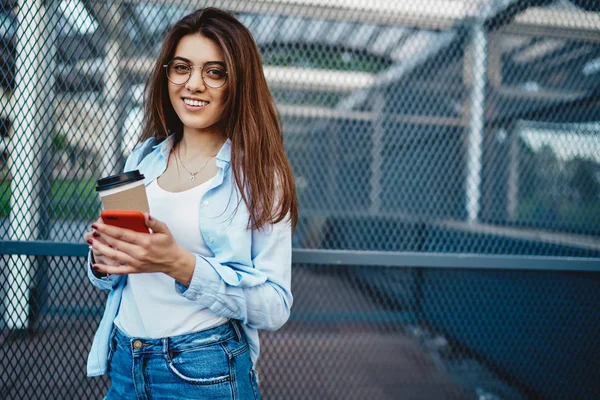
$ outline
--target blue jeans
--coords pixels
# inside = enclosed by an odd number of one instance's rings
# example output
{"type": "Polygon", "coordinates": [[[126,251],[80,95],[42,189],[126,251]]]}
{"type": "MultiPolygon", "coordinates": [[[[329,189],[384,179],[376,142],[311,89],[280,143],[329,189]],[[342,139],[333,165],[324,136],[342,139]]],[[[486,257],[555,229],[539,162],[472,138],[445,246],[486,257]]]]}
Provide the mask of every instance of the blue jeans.
{"type": "Polygon", "coordinates": [[[131,338],[127,336],[114,325],[111,340],[108,361],[111,386],[105,399],[133,399],[137,400],[162,399],[234,399],[239,400],[260,399],[256,374],[251,361],[247,341],[237,321],[230,320],[229,322],[211,329],[179,336],[157,339],[131,338]]]}

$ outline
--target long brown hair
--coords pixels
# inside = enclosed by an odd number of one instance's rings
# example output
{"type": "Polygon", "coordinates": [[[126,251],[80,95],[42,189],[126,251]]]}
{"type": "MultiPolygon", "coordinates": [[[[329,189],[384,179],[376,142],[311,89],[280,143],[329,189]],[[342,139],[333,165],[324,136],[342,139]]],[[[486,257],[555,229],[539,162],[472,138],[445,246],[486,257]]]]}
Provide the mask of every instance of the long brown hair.
{"type": "Polygon", "coordinates": [[[173,56],[177,45],[184,36],[191,34],[199,34],[214,41],[223,51],[228,73],[227,97],[222,116],[218,123],[222,131],[232,141],[231,166],[235,182],[249,211],[250,217],[248,225],[250,229],[259,229],[266,224],[280,222],[288,216],[294,229],[298,219],[298,206],[292,169],[284,150],[280,121],[273,98],[267,85],[258,48],[249,30],[233,16],[216,8],[204,8],[186,16],[179,21],[168,31],[160,52],[152,71],[147,85],[143,129],[140,141],[153,137],[163,141],[172,132],[177,143],[183,136],[183,124],[176,114],[169,99],[166,76],[163,67],[173,56]]]}

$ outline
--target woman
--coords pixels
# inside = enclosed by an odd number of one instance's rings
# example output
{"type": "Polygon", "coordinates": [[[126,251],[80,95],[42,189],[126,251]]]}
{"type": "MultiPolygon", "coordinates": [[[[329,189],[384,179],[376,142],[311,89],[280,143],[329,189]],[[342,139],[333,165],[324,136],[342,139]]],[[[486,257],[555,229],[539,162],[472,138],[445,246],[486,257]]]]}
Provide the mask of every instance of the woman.
{"type": "Polygon", "coordinates": [[[112,382],[107,398],[234,398],[239,399],[260,398],[254,366],[259,354],[258,329],[277,330],[288,320],[291,304],[291,235],[297,221],[297,201],[291,168],[284,151],[278,116],[263,73],[258,49],[249,31],[231,15],[213,8],[205,8],[185,17],[170,28],[150,77],[141,143],[127,159],[125,171],[138,169],[144,174],[151,214],[146,214],[146,224],[153,232],[149,235],[106,225],[99,219],[84,236],[91,248],[89,278],[96,287],[110,290],[105,312],[88,358],[88,376],[97,376],[109,372],[112,382]]]}

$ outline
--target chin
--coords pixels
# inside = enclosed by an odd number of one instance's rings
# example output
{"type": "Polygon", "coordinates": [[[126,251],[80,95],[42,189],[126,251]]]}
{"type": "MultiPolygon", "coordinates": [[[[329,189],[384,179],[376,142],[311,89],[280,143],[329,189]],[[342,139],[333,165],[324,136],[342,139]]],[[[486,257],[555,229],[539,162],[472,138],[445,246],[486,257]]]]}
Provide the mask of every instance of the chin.
{"type": "Polygon", "coordinates": [[[201,118],[188,118],[187,119],[185,115],[180,120],[182,121],[183,125],[194,129],[203,129],[212,125],[215,122],[201,118]]]}
{"type": "Polygon", "coordinates": [[[194,121],[188,121],[182,120],[184,128],[185,127],[191,129],[200,131],[213,130],[217,127],[217,122],[215,121],[204,122],[194,121]]]}

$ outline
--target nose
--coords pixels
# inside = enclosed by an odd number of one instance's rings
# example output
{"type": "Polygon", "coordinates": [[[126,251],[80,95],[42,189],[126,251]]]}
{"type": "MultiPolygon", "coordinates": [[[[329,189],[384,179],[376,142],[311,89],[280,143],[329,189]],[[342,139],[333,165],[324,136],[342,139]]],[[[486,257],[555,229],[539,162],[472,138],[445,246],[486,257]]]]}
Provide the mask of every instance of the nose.
{"type": "Polygon", "coordinates": [[[201,68],[192,68],[190,78],[186,84],[186,88],[191,92],[202,92],[206,90],[205,84],[203,80],[202,73],[203,73],[201,68]]]}

